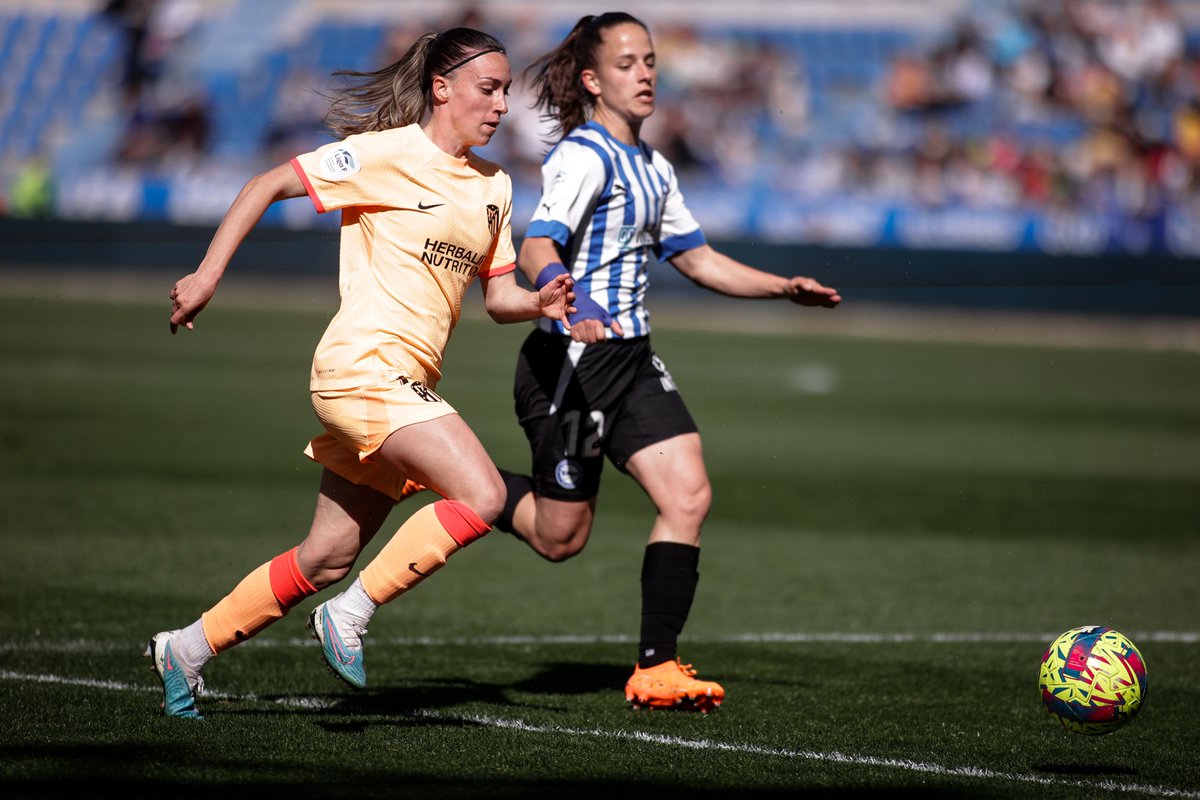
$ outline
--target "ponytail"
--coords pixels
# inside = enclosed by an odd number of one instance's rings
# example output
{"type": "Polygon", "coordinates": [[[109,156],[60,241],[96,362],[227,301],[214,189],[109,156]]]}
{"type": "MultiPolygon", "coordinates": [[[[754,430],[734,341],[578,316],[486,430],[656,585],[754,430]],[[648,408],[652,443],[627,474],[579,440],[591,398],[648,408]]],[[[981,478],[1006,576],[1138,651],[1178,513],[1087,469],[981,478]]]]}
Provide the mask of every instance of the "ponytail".
{"type": "Polygon", "coordinates": [[[526,76],[532,75],[531,85],[535,99],[533,107],[543,112],[540,118],[556,122],[551,144],[563,138],[567,133],[590,119],[595,101],[593,95],[584,88],[580,77],[583,70],[597,68],[597,51],[603,42],[603,31],[617,25],[631,23],[646,29],[646,25],[634,16],[623,12],[609,12],[598,15],[588,15],[581,18],[562,42],[553,50],[541,56],[524,71],[526,76]]]}

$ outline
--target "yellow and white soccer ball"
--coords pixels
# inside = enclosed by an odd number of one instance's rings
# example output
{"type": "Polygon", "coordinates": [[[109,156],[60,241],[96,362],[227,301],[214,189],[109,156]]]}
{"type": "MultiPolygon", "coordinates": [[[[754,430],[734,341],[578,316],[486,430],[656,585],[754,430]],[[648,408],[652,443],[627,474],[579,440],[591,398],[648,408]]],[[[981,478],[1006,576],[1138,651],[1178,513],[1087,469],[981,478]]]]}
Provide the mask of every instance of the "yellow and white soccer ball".
{"type": "Polygon", "coordinates": [[[1085,626],[1066,631],[1049,646],[1041,662],[1039,684],[1043,704],[1050,715],[1070,731],[1090,735],[1107,734],[1125,725],[1137,715],[1146,698],[1148,684],[1145,661],[1132,641],[1118,631],[1103,626],[1085,626]]]}

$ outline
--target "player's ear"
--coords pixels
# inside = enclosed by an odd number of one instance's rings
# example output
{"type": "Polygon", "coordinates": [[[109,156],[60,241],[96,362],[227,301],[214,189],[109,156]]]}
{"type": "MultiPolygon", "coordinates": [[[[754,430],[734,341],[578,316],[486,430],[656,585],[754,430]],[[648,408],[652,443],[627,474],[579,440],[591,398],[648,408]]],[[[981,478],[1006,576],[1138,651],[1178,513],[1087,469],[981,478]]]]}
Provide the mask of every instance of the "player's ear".
{"type": "Polygon", "coordinates": [[[581,83],[587,92],[598,97],[601,91],[597,75],[593,70],[585,69],[580,74],[581,83]]]}
{"type": "Polygon", "coordinates": [[[445,102],[449,99],[451,92],[450,82],[445,76],[435,75],[432,80],[432,85],[431,89],[433,96],[436,101],[445,102]]]}

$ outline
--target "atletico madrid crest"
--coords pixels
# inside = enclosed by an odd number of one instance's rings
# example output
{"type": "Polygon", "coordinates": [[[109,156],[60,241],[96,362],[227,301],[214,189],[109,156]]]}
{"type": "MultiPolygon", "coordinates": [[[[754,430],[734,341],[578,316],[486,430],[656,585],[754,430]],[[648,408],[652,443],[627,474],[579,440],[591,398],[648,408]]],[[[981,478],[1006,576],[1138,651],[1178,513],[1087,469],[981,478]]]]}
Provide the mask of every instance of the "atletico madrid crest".
{"type": "Polygon", "coordinates": [[[495,205],[489,204],[486,206],[487,220],[490,233],[493,238],[499,233],[500,209],[495,205]]]}

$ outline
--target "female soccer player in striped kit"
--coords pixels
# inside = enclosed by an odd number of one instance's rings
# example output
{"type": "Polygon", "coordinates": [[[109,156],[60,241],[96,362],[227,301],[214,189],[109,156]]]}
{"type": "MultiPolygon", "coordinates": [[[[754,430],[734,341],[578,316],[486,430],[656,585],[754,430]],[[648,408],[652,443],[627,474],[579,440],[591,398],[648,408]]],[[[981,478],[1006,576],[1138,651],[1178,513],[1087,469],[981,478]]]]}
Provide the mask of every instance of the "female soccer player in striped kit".
{"type": "Polygon", "coordinates": [[[737,262],[710,247],[685,203],[670,162],[639,138],[640,128],[655,108],[655,51],[646,25],[627,13],[613,12],[581,18],[561,45],[531,65],[537,107],[557,122],[558,141],[542,164],[543,192],[518,256],[518,266],[536,287],[546,286],[565,275],[574,277],[576,311],[569,316],[570,327],[544,318],[522,346],[515,376],[516,409],[532,449],[532,476],[504,473],[509,498],[496,526],[517,534],[546,559],[559,562],[581,552],[590,534],[604,457],[639,483],[658,509],[643,560],[641,633],[636,666],[626,686],[626,698],[636,706],[708,710],[722,703],[723,687],[701,679],[677,657],[677,641],[696,593],[701,526],[710,506],[711,491],[702,455],[700,435],[667,370],[650,345],[648,315],[644,304],[651,250],[697,284],[724,295],[752,298],[784,298],[805,306],[837,307],[841,299],[836,291],[806,276],[780,277],[737,262]]]}
{"type": "Polygon", "coordinates": [[[572,296],[567,275],[530,293],[516,284],[510,225],[512,190],[508,174],[471,151],[489,142],[506,110],[511,71],[503,46],[492,36],[466,27],[423,35],[397,63],[373,73],[345,73],[365,80],[342,94],[332,109],[333,130],[344,138],[252,178],[231,205],[197,271],[179,280],[172,291],[171,332],[192,324],[210,300],[236,248],[274,201],[308,195],[319,213],[341,209],[340,308],[316,348],[310,380],[312,403],[325,432],[310,442],[306,454],[324,467],[311,528],[301,544],[263,563],[190,626],[154,635],[146,650],[164,688],[163,710],[172,717],[199,718],[195,697],[202,687],[201,669],[211,657],[258,633],[308,596],[344,578],[412,480],[436,490],[442,498],[414,512],[344,593],[314,608],[308,622],[331,671],[353,686],[364,686],[362,637],[373,612],[441,567],[452,554],[487,532],[504,503],[504,482],[482,445],[451,405],[435,393],[445,349],[467,289],[478,274],[488,314],[499,323],[564,318],[572,296]]]}

